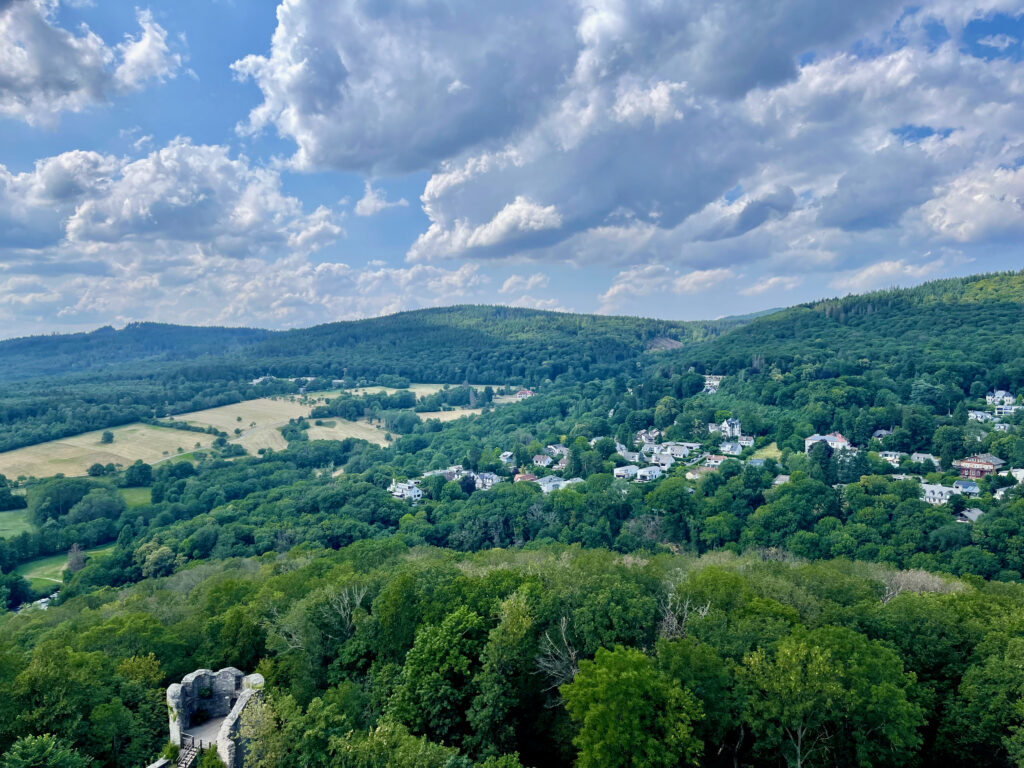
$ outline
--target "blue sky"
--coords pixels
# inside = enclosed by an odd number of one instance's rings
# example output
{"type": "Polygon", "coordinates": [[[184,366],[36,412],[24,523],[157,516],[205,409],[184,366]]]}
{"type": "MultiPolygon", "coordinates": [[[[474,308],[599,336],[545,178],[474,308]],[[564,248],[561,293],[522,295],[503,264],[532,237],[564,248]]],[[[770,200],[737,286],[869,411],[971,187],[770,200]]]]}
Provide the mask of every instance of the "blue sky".
{"type": "Polygon", "coordinates": [[[962,274],[1024,267],[1024,14],[1018,0],[970,0],[826,2],[819,0],[635,0],[476,2],[465,0],[182,0],[144,4],[80,0],[0,0],[0,336],[75,330],[136,320],[289,327],[452,303],[489,303],[691,319],[742,313],[833,295],[962,274]]]}

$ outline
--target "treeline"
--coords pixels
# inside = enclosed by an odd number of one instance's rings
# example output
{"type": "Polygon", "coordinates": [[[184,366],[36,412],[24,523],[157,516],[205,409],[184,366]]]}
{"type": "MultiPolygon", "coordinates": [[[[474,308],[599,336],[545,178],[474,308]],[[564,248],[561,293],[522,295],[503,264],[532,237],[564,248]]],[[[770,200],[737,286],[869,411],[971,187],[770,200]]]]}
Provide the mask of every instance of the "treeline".
{"type": "Polygon", "coordinates": [[[1024,685],[1019,658],[1024,586],[962,581],[840,560],[814,563],[758,557],[631,556],[555,545],[460,556],[391,539],[361,542],[331,553],[309,547],[255,559],[227,559],[119,591],[97,591],[48,610],[1,619],[0,750],[32,734],[48,733],[103,766],[140,765],[158,751],[167,731],[162,687],[197,667],[257,670],[267,678],[264,701],[242,724],[256,766],[272,767],[386,764],[398,768],[451,767],[696,765],[890,765],[1009,766],[1019,753],[1023,710],[1007,697],[1024,685]]]}

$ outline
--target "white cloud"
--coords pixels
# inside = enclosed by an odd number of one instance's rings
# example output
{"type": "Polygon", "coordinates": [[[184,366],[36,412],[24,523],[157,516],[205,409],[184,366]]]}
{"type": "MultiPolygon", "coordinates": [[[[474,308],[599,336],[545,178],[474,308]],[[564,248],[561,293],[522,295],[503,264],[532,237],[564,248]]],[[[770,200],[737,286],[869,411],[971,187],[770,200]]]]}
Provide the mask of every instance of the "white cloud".
{"type": "Polygon", "coordinates": [[[114,81],[117,87],[127,90],[137,89],[149,81],[163,82],[175,77],[182,64],[182,56],[171,51],[167,43],[167,31],[154,21],[151,12],[147,10],[137,10],[136,15],[142,33],[137,37],[126,36],[126,40],[117,46],[120,62],[113,74],[114,81]]]}
{"type": "Polygon", "coordinates": [[[942,258],[915,264],[902,259],[881,261],[838,277],[831,282],[832,287],[847,293],[859,293],[904,283],[908,281],[916,282],[933,276],[946,264],[942,258]]]}
{"type": "Polygon", "coordinates": [[[763,279],[739,291],[740,294],[748,296],[754,296],[781,291],[790,291],[802,283],[801,278],[793,276],[773,276],[763,279]]]}
{"type": "Polygon", "coordinates": [[[640,297],[666,292],[678,295],[688,295],[705,291],[737,276],[733,270],[726,268],[706,269],[680,273],[662,264],[648,264],[621,271],[617,274],[608,290],[599,297],[602,312],[610,312],[621,306],[623,301],[630,297],[640,297]]]}
{"type": "Polygon", "coordinates": [[[357,215],[367,217],[375,215],[380,212],[389,208],[398,207],[404,207],[408,205],[408,201],[402,197],[396,201],[387,201],[385,191],[378,189],[374,189],[368,180],[365,184],[365,189],[363,197],[356,204],[354,210],[357,215]]]}
{"type": "Polygon", "coordinates": [[[119,45],[111,47],[84,24],[75,33],[58,26],[55,20],[57,0],[19,0],[0,5],[0,115],[21,120],[33,125],[53,125],[62,111],[77,112],[102,103],[118,91],[138,89],[150,81],[161,81],[174,77],[182,62],[181,54],[172,52],[166,42],[166,32],[146,10],[136,13],[141,30],[138,38],[129,37],[119,45]]]}
{"type": "Polygon", "coordinates": [[[990,35],[980,38],[977,42],[981,45],[1003,51],[1020,43],[1018,39],[1005,34],[990,35]]]}
{"type": "Polygon", "coordinates": [[[519,275],[513,275],[506,279],[498,292],[502,294],[509,294],[524,291],[529,291],[539,288],[546,288],[549,282],[549,278],[544,273],[535,273],[526,277],[519,275]]]}

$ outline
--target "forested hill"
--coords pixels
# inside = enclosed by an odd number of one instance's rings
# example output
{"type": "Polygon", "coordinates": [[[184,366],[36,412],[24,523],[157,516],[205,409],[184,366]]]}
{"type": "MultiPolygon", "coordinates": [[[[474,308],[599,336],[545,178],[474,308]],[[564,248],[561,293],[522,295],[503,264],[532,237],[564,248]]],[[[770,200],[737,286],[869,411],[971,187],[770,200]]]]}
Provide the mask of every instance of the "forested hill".
{"type": "Polygon", "coordinates": [[[96,371],[115,365],[193,360],[200,357],[224,355],[248,346],[272,334],[267,331],[244,328],[197,327],[142,322],[129,324],[121,330],[106,326],[87,333],[39,335],[0,341],[0,380],[17,380],[45,376],[58,376],[96,371]]]}
{"type": "Polygon", "coordinates": [[[415,381],[476,382],[499,382],[511,379],[535,383],[567,373],[588,378],[612,376],[621,371],[623,365],[665,338],[675,342],[692,342],[712,338],[741,324],[741,320],[686,322],[564,313],[497,306],[459,306],[406,312],[367,320],[333,323],[275,335],[252,347],[253,362],[274,375],[322,375],[371,377],[384,373],[400,375],[415,381]]]}
{"type": "Polygon", "coordinates": [[[635,367],[635,361],[649,349],[664,349],[711,338],[741,324],[737,319],[693,323],[560,313],[505,307],[463,306],[406,312],[379,318],[327,324],[307,329],[279,332],[249,329],[201,328],[142,323],[119,330],[104,328],[91,333],[34,337],[0,342],[0,451],[144,419],[206,408],[284,391],[286,380],[256,387],[250,381],[268,375],[282,379],[298,377],[345,378],[372,382],[383,376],[402,377],[413,382],[538,384],[564,376],[572,381],[608,378],[635,367]]]}
{"type": "Polygon", "coordinates": [[[937,281],[913,288],[889,290],[799,305],[755,320],[721,336],[672,354],[674,364],[729,375],[745,370],[807,371],[816,378],[858,374],[873,369],[898,380],[924,376],[936,376],[966,382],[983,377],[993,378],[1000,387],[1024,382],[1020,360],[1024,359],[1024,273],[1007,273],[937,281]]]}

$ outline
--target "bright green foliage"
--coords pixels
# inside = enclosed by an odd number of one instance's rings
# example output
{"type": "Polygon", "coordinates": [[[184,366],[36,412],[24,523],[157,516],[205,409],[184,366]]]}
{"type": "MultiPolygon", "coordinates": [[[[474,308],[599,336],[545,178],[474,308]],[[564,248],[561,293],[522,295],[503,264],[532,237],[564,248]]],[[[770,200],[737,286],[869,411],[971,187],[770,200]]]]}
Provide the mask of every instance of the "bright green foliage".
{"type": "Polygon", "coordinates": [[[83,755],[52,735],[46,734],[39,736],[28,736],[20,738],[0,758],[0,768],[87,768],[92,762],[88,756],[83,755]]]}
{"type": "Polygon", "coordinates": [[[649,768],[696,764],[703,745],[694,734],[694,723],[702,718],[701,704],[687,689],[679,687],[657,670],[652,659],[637,650],[618,647],[614,650],[599,649],[593,661],[583,661],[574,682],[561,687],[567,710],[580,731],[574,740],[579,752],[576,764],[579,768],[649,768]]]}
{"type": "Polygon", "coordinates": [[[452,745],[460,745],[469,733],[466,712],[473,692],[469,685],[477,669],[479,656],[484,644],[484,623],[478,615],[462,606],[450,614],[439,625],[427,626],[418,632],[414,643],[406,658],[401,680],[392,705],[393,715],[415,733],[424,734],[433,740],[452,745]]]}

